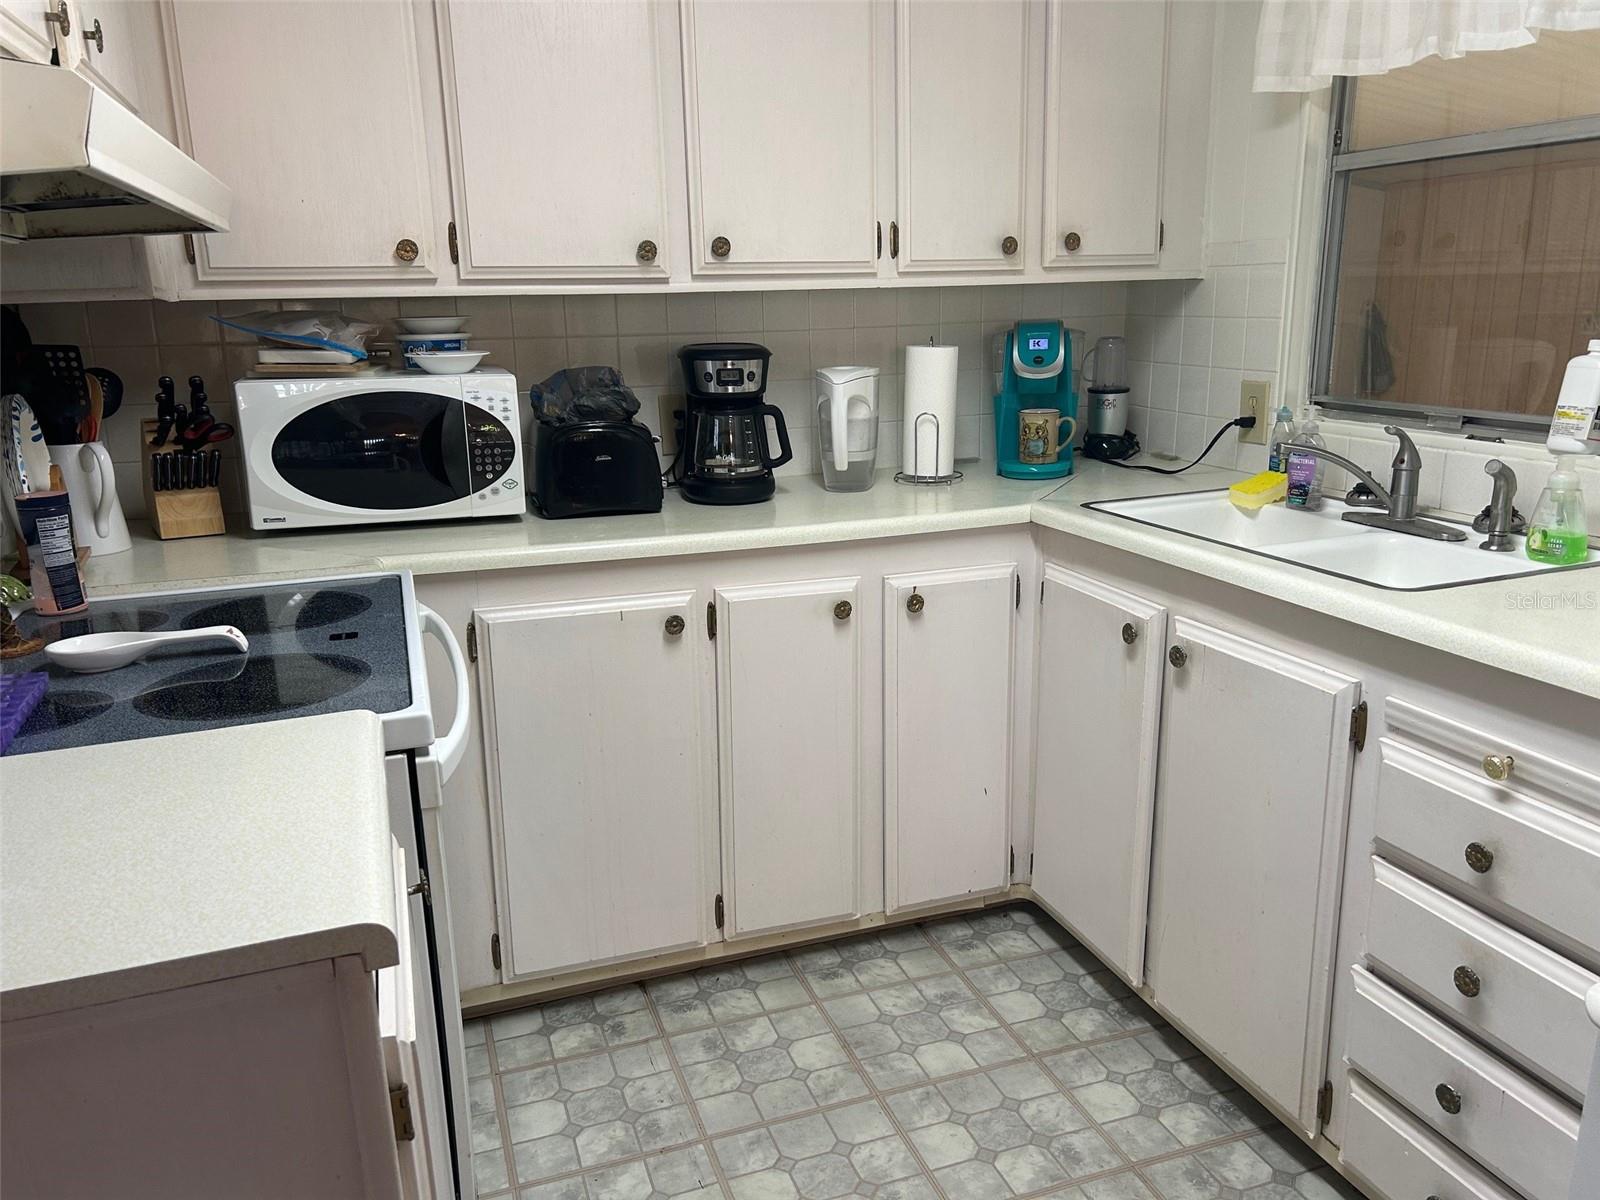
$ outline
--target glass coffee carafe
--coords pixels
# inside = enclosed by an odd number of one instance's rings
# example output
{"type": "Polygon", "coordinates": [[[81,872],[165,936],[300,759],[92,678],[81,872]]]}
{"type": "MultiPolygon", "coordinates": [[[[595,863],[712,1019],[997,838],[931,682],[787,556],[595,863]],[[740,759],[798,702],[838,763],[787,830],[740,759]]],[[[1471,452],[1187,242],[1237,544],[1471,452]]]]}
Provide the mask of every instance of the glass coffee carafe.
{"type": "Polygon", "coordinates": [[[771,469],[775,458],[768,452],[764,416],[769,412],[778,415],[781,448],[784,454],[788,453],[787,431],[781,423],[781,412],[773,406],[761,405],[753,408],[726,410],[704,410],[697,413],[690,470],[708,480],[738,480],[763,474],[771,469]]]}

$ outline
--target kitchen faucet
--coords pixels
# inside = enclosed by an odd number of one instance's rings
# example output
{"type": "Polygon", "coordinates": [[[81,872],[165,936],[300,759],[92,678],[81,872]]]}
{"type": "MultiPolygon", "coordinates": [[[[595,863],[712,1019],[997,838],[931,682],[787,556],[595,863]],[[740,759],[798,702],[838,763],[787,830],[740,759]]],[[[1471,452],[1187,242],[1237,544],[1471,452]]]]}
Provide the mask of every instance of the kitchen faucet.
{"type": "Polygon", "coordinates": [[[1349,458],[1315,445],[1291,444],[1288,448],[1291,454],[1307,454],[1334,463],[1352,474],[1368,487],[1384,506],[1384,512],[1348,511],[1341,515],[1344,521],[1441,541],[1465,541],[1467,536],[1465,531],[1444,523],[1418,517],[1418,483],[1421,467],[1420,454],[1409,436],[1399,426],[1385,425],[1384,432],[1398,439],[1399,445],[1391,466],[1391,479],[1388,487],[1379,484],[1370,473],[1349,458]]]}
{"type": "Polygon", "coordinates": [[[1494,478],[1494,484],[1485,530],[1487,537],[1478,547],[1483,550],[1508,551],[1515,549],[1515,543],[1511,536],[1516,515],[1513,503],[1518,480],[1511,468],[1497,458],[1485,463],[1484,472],[1494,478]]]}

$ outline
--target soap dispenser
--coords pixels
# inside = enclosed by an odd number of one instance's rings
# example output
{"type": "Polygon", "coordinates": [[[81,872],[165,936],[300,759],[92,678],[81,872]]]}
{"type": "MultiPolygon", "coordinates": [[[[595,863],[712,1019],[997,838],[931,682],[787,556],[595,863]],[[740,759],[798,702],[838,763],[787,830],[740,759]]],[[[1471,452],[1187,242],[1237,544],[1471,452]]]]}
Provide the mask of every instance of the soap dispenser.
{"type": "Polygon", "coordinates": [[[1529,521],[1525,553],[1532,561],[1560,565],[1583,563],[1589,555],[1585,509],[1574,455],[1563,455],[1558,458],[1557,465],[1540,497],[1529,521]]]}

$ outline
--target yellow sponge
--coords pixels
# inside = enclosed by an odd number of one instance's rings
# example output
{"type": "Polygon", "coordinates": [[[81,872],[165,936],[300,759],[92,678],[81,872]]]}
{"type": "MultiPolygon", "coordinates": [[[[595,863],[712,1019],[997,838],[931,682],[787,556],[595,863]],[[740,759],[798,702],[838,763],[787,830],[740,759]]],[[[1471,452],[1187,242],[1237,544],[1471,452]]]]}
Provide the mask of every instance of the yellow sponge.
{"type": "Polygon", "coordinates": [[[1272,471],[1264,471],[1231,485],[1228,492],[1228,497],[1232,504],[1243,510],[1255,510],[1285,499],[1288,485],[1287,473],[1272,471]]]}

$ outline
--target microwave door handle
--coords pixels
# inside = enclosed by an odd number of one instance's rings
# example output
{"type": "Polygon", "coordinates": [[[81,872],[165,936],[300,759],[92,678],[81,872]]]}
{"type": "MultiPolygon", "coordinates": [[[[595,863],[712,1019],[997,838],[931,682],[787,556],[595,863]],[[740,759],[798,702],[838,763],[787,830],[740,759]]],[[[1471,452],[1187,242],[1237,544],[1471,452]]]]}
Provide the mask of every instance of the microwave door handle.
{"type": "Polygon", "coordinates": [[[472,480],[468,459],[469,455],[466,424],[466,406],[463,402],[447,405],[441,420],[440,439],[441,457],[448,483],[459,498],[466,499],[472,495],[472,480]]]}

